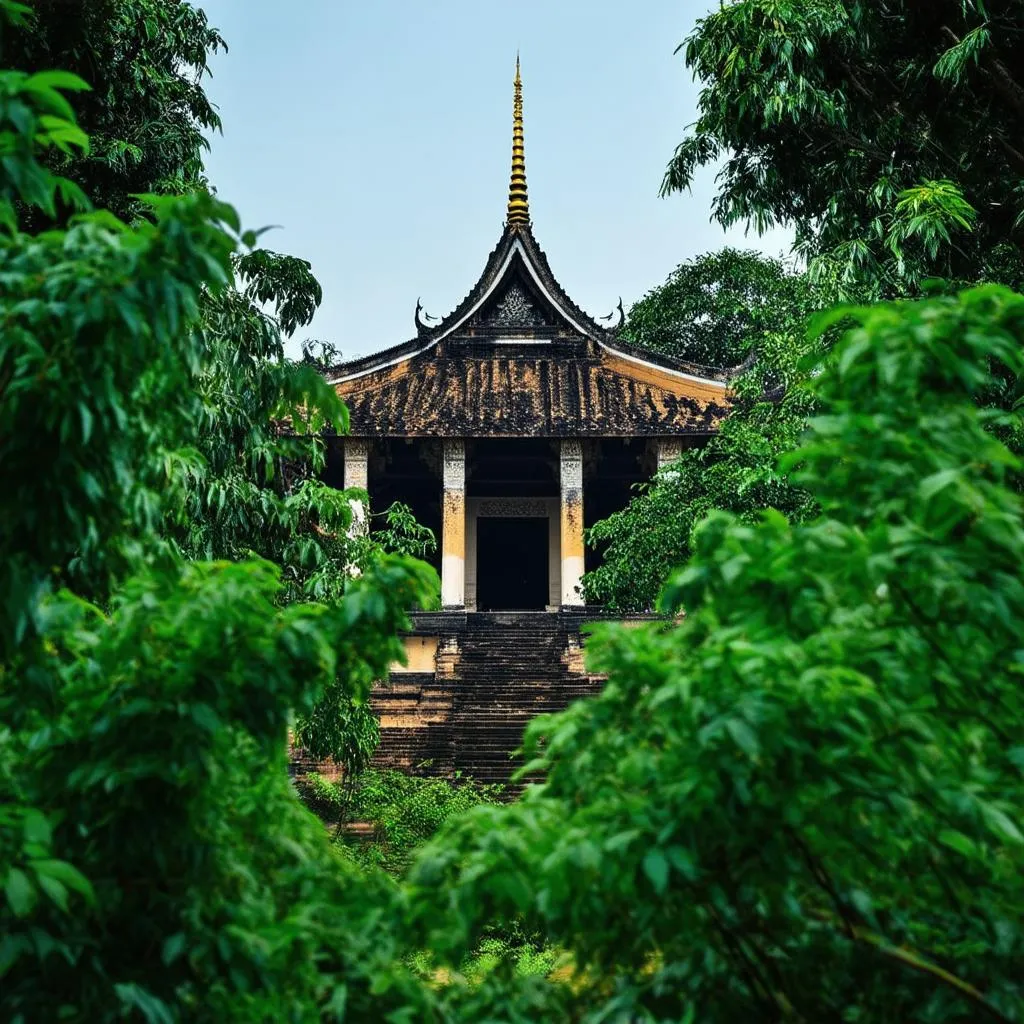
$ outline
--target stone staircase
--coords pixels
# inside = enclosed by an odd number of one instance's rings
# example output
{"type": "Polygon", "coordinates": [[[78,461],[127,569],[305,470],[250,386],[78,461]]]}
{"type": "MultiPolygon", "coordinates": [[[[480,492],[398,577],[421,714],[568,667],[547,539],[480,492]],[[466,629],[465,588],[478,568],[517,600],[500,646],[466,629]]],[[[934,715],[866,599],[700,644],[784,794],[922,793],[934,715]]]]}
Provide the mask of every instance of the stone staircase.
{"type": "MultiPolygon", "coordinates": [[[[395,671],[388,680],[374,687],[370,701],[381,722],[381,743],[373,759],[374,766],[445,779],[470,778],[482,783],[509,784],[510,775],[523,763],[511,754],[520,746],[526,725],[537,715],[564,710],[572,701],[598,693],[604,680],[585,673],[580,632],[583,624],[601,617],[599,608],[573,612],[467,612],[414,613],[412,636],[436,638],[435,671],[395,671]]],[[[315,762],[299,750],[292,750],[292,771],[297,777],[315,769],[337,778],[339,770],[329,762],[315,762]]],[[[508,788],[513,797],[522,787],[519,783],[508,788]]],[[[654,616],[629,616],[640,622],[654,616]]]]}
{"type": "Polygon", "coordinates": [[[521,742],[526,725],[539,714],[563,710],[573,700],[597,692],[600,682],[580,672],[581,665],[570,666],[570,644],[578,644],[578,633],[553,613],[478,613],[467,615],[467,628],[462,637],[451,716],[454,772],[484,783],[506,783],[521,761],[510,756],[521,742]]]}
{"type": "Polygon", "coordinates": [[[381,722],[381,742],[372,762],[377,766],[398,769],[410,774],[451,777],[454,771],[454,736],[451,723],[454,681],[439,679],[432,673],[395,673],[386,682],[375,687],[372,696],[372,705],[381,722]]]}
{"type": "MultiPolygon", "coordinates": [[[[373,689],[372,704],[381,721],[381,743],[373,762],[378,767],[399,769],[407,773],[448,778],[470,778],[482,783],[508,784],[511,775],[523,762],[511,754],[520,746],[526,725],[538,715],[564,710],[571,702],[599,691],[601,679],[584,673],[579,629],[584,617],[544,612],[463,613],[449,624],[435,622],[440,644],[436,673],[401,672],[373,689]]],[[[510,796],[522,788],[518,784],[510,789],[510,796]]]]}

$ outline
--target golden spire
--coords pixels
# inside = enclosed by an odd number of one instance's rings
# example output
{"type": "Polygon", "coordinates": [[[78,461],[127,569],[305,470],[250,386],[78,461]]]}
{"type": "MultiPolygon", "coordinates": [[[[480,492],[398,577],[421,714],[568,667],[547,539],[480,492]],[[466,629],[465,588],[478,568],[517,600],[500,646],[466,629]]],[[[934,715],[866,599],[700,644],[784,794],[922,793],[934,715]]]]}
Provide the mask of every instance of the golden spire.
{"type": "Polygon", "coordinates": [[[514,105],[512,159],[511,175],[507,215],[507,224],[512,225],[529,225],[529,208],[527,190],[524,147],[522,88],[519,57],[517,53],[516,72],[514,82],[514,105]]]}

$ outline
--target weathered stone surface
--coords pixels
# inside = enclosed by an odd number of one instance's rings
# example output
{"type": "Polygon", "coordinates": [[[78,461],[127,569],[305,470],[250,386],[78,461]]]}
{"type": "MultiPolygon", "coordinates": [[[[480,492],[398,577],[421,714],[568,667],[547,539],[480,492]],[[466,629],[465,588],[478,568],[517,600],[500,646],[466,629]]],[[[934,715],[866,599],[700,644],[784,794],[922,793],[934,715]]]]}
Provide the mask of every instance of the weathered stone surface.
{"type": "Polygon", "coordinates": [[[466,478],[465,455],[465,442],[459,439],[445,440],[443,451],[442,504],[442,604],[446,607],[462,607],[465,603],[465,486],[466,478]]]}
{"type": "MultiPolygon", "coordinates": [[[[396,674],[373,690],[372,705],[381,720],[382,740],[374,764],[431,776],[472,778],[483,783],[506,783],[521,762],[512,755],[520,745],[525,727],[536,715],[563,710],[574,700],[597,693],[603,679],[586,671],[580,627],[589,616],[581,613],[469,613],[446,621],[440,616],[432,616],[433,624],[447,627],[439,643],[437,672],[396,674]]],[[[422,629],[425,616],[416,624],[422,629]]]]}
{"type": "Polygon", "coordinates": [[[435,358],[427,353],[336,386],[350,410],[352,434],[368,436],[482,436],[505,437],[540,436],[644,436],[681,433],[711,434],[730,409],[723,389],[696,380],[686,381],[665,371],[629,363],[606,352],[594,356],[566,359],[543,357],[534,351],[530,357],[513,358],[494,352],[490,358],[435,358]]]}
{"type": "Polygon", "coordinates": [[[403,638],[405,657],[404,663],[396,662],[391,667],[392,675],[408,673],[435,673],[439,641],[437,637],[410,635],[403,638]]]}

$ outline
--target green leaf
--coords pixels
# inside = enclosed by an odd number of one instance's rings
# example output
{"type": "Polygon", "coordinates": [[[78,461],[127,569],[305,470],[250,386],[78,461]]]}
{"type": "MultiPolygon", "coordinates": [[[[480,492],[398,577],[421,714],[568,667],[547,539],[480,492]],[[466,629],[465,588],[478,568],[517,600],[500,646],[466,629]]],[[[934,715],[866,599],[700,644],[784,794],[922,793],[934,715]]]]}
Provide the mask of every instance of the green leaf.
{"type": "Polygon", "coordinates": [[[186,948],[186,938],[184,934],[179,932],[168,937],[164,942],[161,957],[164,964],[169,966],[183,954],[186,948]]]}
{"type": "Polygon", "coordinates": [[[149,1024],[174,1024],[174,1017],[166,1003],[138,984],[132,983],[119,983],[114,985],[114,990],[122,1004],[127,1008],[137,1009],[149,1024]]]}
{"type": "Polygon", "coordinates": [[[62,911],[66,912],[68,908],[67,895],[67,889],[56,879],[45,874],[37,873],[36,879],[40,888],[62,911]]]}
{"type": "Polygon", "coordinates": [[[51,878],[59,882],[67,888],[82,895],[88,903],[95,904],[95,896],[92,885],[86,877],[72,865],[64,861],[52,859],[36,860],[32,865],[37,876],[51,878]]]}
{"type": "Polygon", "coordinates": [[[72,73],[60,70],[47,70],[32,74],[25,81],[24,86],[31,89],[59,89],[67,91],[91,91],[91,86],[80,77],[72,73]]]}
{"type": "Polygon", "coordinates": [[[93,425],[93,415],[86,402],[80,402],[78,408],[82,429],[82,439],[83,443],[87,444],[91,438],[93,425]]]}
{"type": "Polygon", "coordinates": [[[980,852],[974,842],[961,832],[948,829],[939,832],[939,841],[951,849],[971,859],[976,858],[980,852]]]}
{"type": "Polygon", "coordinates": [[[674,846],[668,849],[668,856],[672,866],[676,870],[688,881],[695,881],[699,874],[697,866],[691,851],[679,846],[674,846]]]}
{"type": "Polygon", "coordinates": [[[1011,842],[1016,845],[1024,844],[1024,836],[1017,825],[1003,810],[990,804],[983,804],[982,809],[982,814],[988,826],[1004,840],[1011,842]]]}
{"type": "Polygon", "coordinates": [[[660,895],[666,891],[669,873],[669,863],[663,851],[657,847],[652,847],[645,855],[643,861],[643,870],[653,886],[656,893],[660,895]]]}
{"type": "Polygon", "coordinates": [[[25,815],[23,828],[25,843],[35,843],[48,848],[52,840],[52,829],[49,821],[43,813],[35,809],[29,809],[25,815]]]}
{"type": "Polygon", "coordinates": [[[37,893],[26,874],[18,868],[11,867],[5,883],[5,893],[9,907],[15,916],[21,918],[27,916],[35,905],[37,898],[37,893]]]}
{"type": "Polygon", "coordinates": [[[725,725],[726,730],[735,743],[750,757],[755,760],[758,756],[760,747],[757,736],[746,721],[740,718],[733,717],[726,720],[725,725]]]}
{"type": "Polygon", "coordinates": [[[204,703],[193,704],[190,711],[193,721],[203,729],[211,733],[215,733],[221,726],[221,720],[214,709],[209,705],[204,703]]]}
{"type": "Polygon", "coordinates": [[[942,490],[954,483],[962,476],[962,470],[958,467],[952,467],[930,475],[922,480],[919,486],[919,493],[922,500],[926,501],[931,499],[942,490]]]}

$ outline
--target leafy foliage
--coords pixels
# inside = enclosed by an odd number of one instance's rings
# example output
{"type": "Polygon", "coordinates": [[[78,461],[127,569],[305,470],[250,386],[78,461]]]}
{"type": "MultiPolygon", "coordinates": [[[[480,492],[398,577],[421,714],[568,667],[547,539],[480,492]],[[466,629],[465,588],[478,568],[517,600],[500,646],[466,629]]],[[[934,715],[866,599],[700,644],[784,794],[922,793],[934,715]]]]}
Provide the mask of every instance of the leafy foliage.
{"type": "MultiPolygon", "coordinates": [[[[173,236],[176,247],[158,255],[169,271],[143,294],[135,277],[147,284],[139,244],[111,247],[109,235],[125,229],[106,212],[94,215],[93,226],[74,225],[66,236],[41,234],[14,265],[18,285],[33,289],[13,309],[30,317],[18,339],[31,329],[35,358],[21,358],[11,392],[14,398],[23,379],[32,395],[40,365],[55,385],[47,403],[10,403],[5,409],[11,429],[33,437],[67,473],[95,492],[127,489],[136,522],[129,544],[160,552],[160,537],[170,542],[172,552],[193,559],[240,559],[255,553],[285,567],[282,600],[338,598],[351,579],[353,566],[363,566],[383,553],[381,544],[350,536],[350,498],[314,480],[323,463],[322,429],[346,430],[347,414],[337,397],[313,367],[292,365],[284,357],[282,337],[310,319],[322,294],[307,262],[256,248],[253,232],[239,235],[248,251],[234,253],[228,241],[217,256],[222,273],[215,286],[188,295],[189,309],[175,309],[171,286],[194,280],[208,254],[180,252],[189,239],[173,236]],[[122,350],[112,363],[101,346],[82,352],[75,372],[67,372],[52,348],[69,343],[65,324],[54,314],[64,302],[80,303],[79,318],[108,319],[104,287],[120,290],[108,299],[131,330],[151,332],[148,345],[122,350]],[[133,451],[133,476],[94,477],[90,463],[102,460],[112,439],[133,451]],[[79,398],[85,378],[111,375],[110,408],[102,407],[98,419],[79,398]],[[141,377],[144,388],[165,398],[140,416],[134,393],[121,388],[141,377]],[[120,261],[106,285],[87,264],[92,258],[120,261]],[[173,336],[186,324],[195,335],[184,353],[173,336]],[[304,479],[282,480],[285,466],[298,466],[304,479]],[[191,384],[183,394],[174,393],[184,368],[191,384]],[[81,433],[81,450],[65,443],[71,430],[81,433]],[[55,336],[44,340],[36,323],[45,320],[55,336]],[[52,266],[61,270],[50,279],[31,274],[52,266]],[[145,309],[156,308],[153,325],[145,323],[145,309]],[[295,429],[282,433],[280,423],[289,421],[295,429]],[[52,406],[60,406],[62,419],[55,420],[52,406]]],[[[71,511],[95,527],[84,544],[49,553],[50,565],[71,565],[75,586],[103,598],[106,586],[100,562],[114,553],[99,541],[112,525],[76,497],[55,509],[20,485],[9,497],[33,512],[24,535],[14,532],[12,549],[23,552],[50,533],[42,515],[71,511]]],[[[20,138],[56,139],[65,150],[86,138],[68,119],[73,112],[54,86],[80,88],[82,83],[63,72],[7,75],[10,123],[16,128],[38,127],[20,138]]],[[[343,687],[331,687],[322,705],[300,724],[308,746],[352,765],[365,764],[378,732],[367,707],[349,702],[343,687]]],[[[88,203],[70,183],[51,176],[19,142],[24,154],[9,187],[21,189],[20,205],[34,204],[51,217],[56,212],[55,195],[88,203]]],[[[241,229],[231,209],[196,191],[194,224],[217,211],[237,233],[241,229]]],[[[32,466],[7,463],[26,484],[34,478],[32,466]]],[[[88,184],[90,168],[72,161],[67,168],[88,184]]],[[[104,102],[130,105],[135,99],[116,92],[104,102]]],[[[142,222],[132,240],[154,232],[153,224],[142,222]]],[[[170,201],[150,197],[154,216],[170,201]]],[[[407,522],[389,540],[412,536],[407,522]]],[[[52,536],[74,536],[57,521],[52,536]]],[[[40,449],[24,452],[29,464],[39,457],[40,449]]],[[[121,516],[122,503],[110,503],[112,516],[121,516]]],[[[117,116],[130,121],[139,111],[117,116]]]]}
{"type": "MultiPolygon", "coordinates": [[[[396,501],[381,513],[376,514],[384,520],[383,525],[373,531],[372,538],[375,543],[380,545],[387,551],[425,559],[437,551],[437,539],[431,529],[419,523],[410,507],[401,502],[396,501]]],[[[440,595],[438,591],[436,607],[440,607],[440,595]]]]}
{"type": "MultiPolygon", "coordinates": [[[[195,451],[197,412],[211,376],[223,382],[222,394],[242,395],[270,381],[279,390],[267,402],[298,394],[257,351],[236,340],[237,364],[225,359],[231,343],[209,327],[209,310],[234,296],[239,244],[249,243],[232,208],[199,191],[183,197],[149,197],[151,216],[130,229],[107,211],[81,214],[67,228],[28,236],[8,225],[1,235],[0,370],[3,463],[10,476],[2,505],[0,645],[0,977],[0,1015],[9,1020],[299,1020],[386,1017],[394,1011],[429,1019],[433,997],[401,963],[400,900],[386,880],[364,877],[332,852],[319,824],[296,801],[285,772],[285,731],[294,711],[309,713],[325,688],[357,703],[402,649],[395,636],[409,608],[434,593],[434,571],[407,558],[377,554],[330,604],[289,603],[280,570],[263,560],[188,563],[166,539],[165,524],[188,493],[180,467],[224,474],[216,458],[239,429],[238,452],[247,453],[244,422],[219,410],[195,451]],[[102,607],[59,585],[87,578],[103,599],[102,607]]],[[[1,72],[3,130],[10,141],[0,176],[0,196],[45,207],[55,195],[78,195],[48,171],[23,138],[71,137],[70,120],[56,118],[53,90],[76,80],[1,72]]],[[[337,405],[317,413],[306,389],[305,415],[333,416],[337,405]]]]}
{"type": "Polygon", "coordinates": [[[688,609],[681,626],[604,627],[590,651],[610,682],[599,696],[530,727],[526,744],[547,780],[512,807],[479,808],[446,831],[418,860],[411,875],[428,944],[458,957],[494,918],[519,916],[573,953],[581,974],[577,1019],[963,1021],[1020,1019],[1024,915],[1020,656],[1024,590],[1018,569],[1024,552],[1024,508],[1008,481],[1018,462],[987,428],[1004,413],[980,410],[976,399],[997,363],[1019,376],[1024,335],[1024,298],[990,285],[955,298],[840,310],[818,326],[844,316],[858,323],[829,357],[812,387],[821,406],[806,443],[787,460],[823,509],[819,517],[795,526],[773,511],[754,525],[717,513],[698,530],[693,558],[668,584],[662,607],[688,609]],[[451,910],[437,918],[437,892],[451,910]]]}
{"type": "MultiPolygon", "coordinates": [[[[91,0],[87,3],[70,3],[65,0],[37,0],[21,11],[27,30],[15,31],[0,25],[3,66],[35,72],[42,68],[64,68],[90,84],[91,89],[74,97],[75,119],[92,144],[87,151],[71,152],[61,147],[49,166],[77,183],[93,201],[124,219],[133,220],[145,211],[135,196],[148,193],[181,193],[203,184],[202,153],[209,147],[204,134],[220,128],[220,119],[202,90],[210,55],[225,46],[223,39],[210,27],[203,11],[182,0],[91,0]]],[[[56,211],[43,208],[36,214],[29,214],[25,229],[36,230],[53,219],[56,211]]]]}
{"type": "Polygon", "coordinates": [[[689,559],[693,530],[711,510],[729,510],[751,522],[766,508],[778,510],[795,522],[813,513],[816,507],[808,494],[776,469],[779,458],[795,449],[814,403],[803,385],[808,371],[800,364],[815,348],[806,341],[807,318],[825,302],[823,291],[772,259],[727,249],[681,265],[661,288],[655,289],[631,309],[624,332],[633,340],[655,350],[684,358],[735,364],[748,357],[747,366],[733,382],[733,409],[719,431],[704,447],[684,451],[682,458],[662,471],[650,484],[642,485],[627,507],[589,528],[587,542],[602,550],[603,562],[583,578],[587,600],[622,612],[651,610],[671,570],[689,559]]]}
{"type": "MultiPolygon", "coordinates": [[[[415,579],[401,566],[364,579],[338,607],[295,605],[276,611],[277,572],[267,563],[194,565],[178,573],[136,577],[118,592],[111,617],[67,594],[42,606],[44,652],[19,671],[20,691],[8,690],[4,710],[8,722],[26,687],[46,682],[50,699],[7,744],[14,764],[3,798],[30,806],[26,823],[52,822],[52,859],[25,866],[10,860],[1,868],[16,896],[3,911],[4,1016],[33,1019],[62,1004],[75,1019],[112,1020],[133,1004],[151,1019],[246,1020],[304,1015],[336,998],[371,961],[332,977],[347,961],[372,908],[359,894],[363,886],[327,848],[318,826],[293,802],[285,770],[283,735],[292,708],[308,707],[318,688],[340,676],[355,681],[379,674],[400,645],[386,639],[401,623],[404,604],[415,599],[415,579]],[[68,894],[84,885],[77,872],[89,879],[88,895],[69,905],[68,894]],[[19,874],[35,883],[17,888],[19,874]]],[[[388,939],[378,935],[386,971],[388,939]]]]}
{"type": "Polygon", "coordinates": [[[764,335],[799,334],[805,317],[817,308],[808,279],[780,262],[755,252],[727,248],[698,257],[677,267],[664,284],[654,289],[631,307],[621,335],[644,348],[705,366],[732,367],[741,364],[764,335]]]}
{"type": "MultiPolygon", "coordinates": [[[[228,285],[233,241],[227,229],[238,226],[233,209],[203,194],[174,199],[150,197],[152,218],[131,232],[105,211],[81,215],[67,232],[48,232],[35,237],[9,232],[0,241],[4,251],[3,330],[0,343],[0,455],[9,478],[0,509],[6,528],[0,543],[0,580],[8,628],[0,632],[0,647],[5,653],[28,629],[33,594],[52,569],[77,556],[95,574],[122,548],[128,523],[136,534],[152,528],[158,512],[161,465],[150,453],[175,447],[188,426],[190,404],[180,398],[181,383],[192,380],[205,349],[197,324],[200,283],[213,293],[228,285]]],[[[0,89],[8,97],[6,131],[14,138],[67,134],[67,121],[52,119],[54,85],[15,73],[3,73],[0,89]]],[[[36,162],[32,151],[18,142],[6,162],[2,194],[47,208],[59,192],[74,194],[36,162]]]]}
{"type": "Polygon", "coordinates": [[[713,214],[724,225],[748,222],[760,231],[776,223],[795,228],[797,249],[811,260],[812,274],[853,292],[900,296],[930,276],[964,281],[995,280],[1018,285],[1022,278],[1020,228],[1024,155],[1017,144],[1024,119],[1024,86],[1016,79],[1022,60],[1020,29],[1024,12],[1020,0],[997,4],[942,0],[929,4],[856,0],[731,0],[701,20],[683,45],[687,65],[702,83],[698,119],[677,150],[663,181],[666,193],[688,187],[697,168],[725,157],[713,214]]]}
{"type": "MultiPolygon", "coordinates": [[[[336,835],[348,855],[365,869],[381,868],[400,878],[419,848],[444,826],[474,806],[499,804],[502,794],[500,786],[481,786],[469,780],[450,782],[444,779],[413,776],[392,770],[380,771],[369,769],[355,777],[333,782],[316,773],[303,777],[299,786],[311,805],[337,828],[336,835]],[[363,834],[362,827],[370,827],[369,835],[363,834]]],[[[442,990],[453,1019],[475,1021],[492,1000],[499,1004],[502,1020],[509,1011],[506,1000],[513,1004],[525,1002],[529,1012],[547,1013],[561,1001],[536,985],[540,980],[569,967],[563,952],[544,943],[538,935],[525,933],[519,921],[487,927],[476,946],[462,957],[454,972],[427,949],[416,949],[406,960],[419,975],[442,990]]]]}
{"type": "Polygon", "coordinates": [[[442,825],[465,811],[482,803],[495,804],[500,800],[502,788],[498,786],[481,786],[468,779],[454,784],[444,779],[420,777],[392,770],[367,769],[353,778],[337,783],[316,774],[303,778],[302,786],[309,795],[313,805],[332,817],[341,815],[339,836],[354,859],[365,866],[380,867],[393,874],[401,874],[414,850],[436,834],[442,825]],[[370,840],[347,834],[344,826],[354,822],[369,825],[372,832],[370,840]]]}
{"type": "MultiPolygon", "coordinates": [[[[1015,487],[1020,461],[999,439],[1020,429],[1006,408],[1020,391],[1024,298],[997,287],[916,303],[837,310],[819,320],[819,333],[858,323],[836,350],[812,338],[821,371],[802,373],[791,328],[766,333],[757,372],[738,383],[747,412],[722,434],[722,460],[701,467],[718,492],[766,487],[786,426],[815,412],[808,438],[776,468],[799,510],[709,517],[687,544],[693,558],[664,587],[661,609],[687,608],[683,623],[603,629],[590,650],[610,681],[600,696],[531,726],[526,745],[545,781],[512,806],[395,783],[357,796],[382,822],[392,868],[416,840],[434,834],[400,885],[343,857],[296,799],[285,773],[286,729],[323,712],[325,748],[348,743],[369,686],[399,654],[406,608],[435,598],[436,575],[408,556],[431,542],[401,508],[388,509],[390,555],[353,527],[349,500],[314,482],[319,448],[306,431],[344,428],[344,411],[313,374],[281,366],[281,336],[305,322],[319,294],[304,262],[257,249],[232,208],[199,189],[129,204],[134,227],[89,206],[85,141],[63,93],[85,96],[77,77],[0,71],[0,451],[8,482],[0,507],[0,1016],[13,1021],[492,1020],[1020,1020],[1024,906],[1021,775],[1024,510],[1015,487]],[[551,984],[523,969],[515,936],[538,934],[572,956],[571,984],[551,984]]],[[[997,238],[992,211],[940,167],[900,182],[878,240],[906,222],[878,289],[952,256],[959,239],[997,238]]],[[[962,91],[999,71],[995,20],[927,63],[930,81],[962,91]]],[[[177,11],[194,30],[188,5],[142,1],[70,11],[73,33],[92,12],[177,11]]],[[[199,67],[209,39],[201,52],[161,54],[153,97],[175,93],[172,70],[199,67]]],[[[192,113],[170,162],[191,182],[188,139],[192,113]]],[[[825,0],[800,8],[808,19],[841,10],[825,0]]],[[[796,14],[781,0],[773,5],[780,26],[796,14]]],[[[867,29],[878,11],[851,7],[867,29]]],[[[722,13],[768,7],[743,0],[722,13]]]]}

